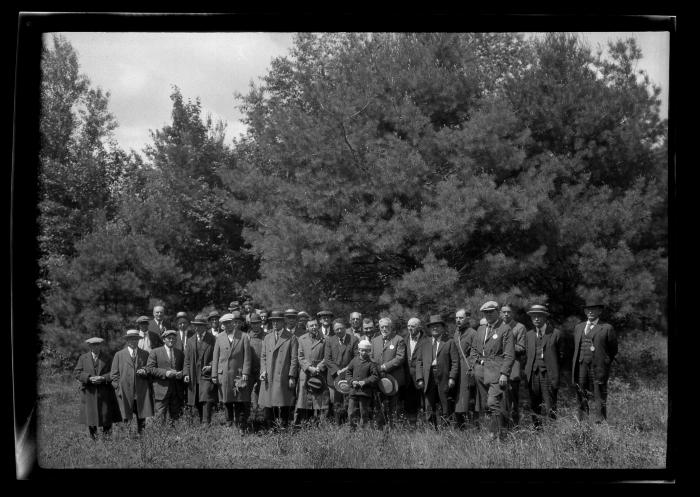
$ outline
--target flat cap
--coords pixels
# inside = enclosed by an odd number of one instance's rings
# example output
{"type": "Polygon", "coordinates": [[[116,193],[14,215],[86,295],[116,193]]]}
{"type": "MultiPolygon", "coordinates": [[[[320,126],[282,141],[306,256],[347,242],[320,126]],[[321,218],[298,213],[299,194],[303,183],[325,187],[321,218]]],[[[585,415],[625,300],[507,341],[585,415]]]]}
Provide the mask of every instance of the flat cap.
{"type": "Polygon", "coordinates": [[[167,337],[171,335],[177,335],[177,331],[171,329],[163,332],[162,335],[163,338],[167,337]]]}
{"type": "Polygon", "coordinates": [[[101,338],[97,337],[92,337],[88,339],[85,342],[89,344],[99,344],[105,341],[101,338]]]}
{"type": "Polygon", "coordinates": [[[542,314],[549,315],[549,313],[546,307],[546,306],[538,304],[533,304],[527,312],[528,315],[533,314],[542,314]]]}
{"type": "Polygon", "coordinates": [[[232,313],[229,313],[225,314],[219,318],[219,322],[222,323],[235,320],[234,319],[234,315],[232,313]]]}
{"type": "Polygon", "coordinates": [[[487,311],[498,310],[498,303],[494,301],[488,301],[481,306],[480,311],[482,312],[487,311]]]}
{"type": "Polygon", "coordinates": [[[234,317],[232,319],[234,320],[245,321],[245,319],[243,315],[242,315],[240,311],[234,311],[230,314],[234,317]]]}
{"type": "Polygon", "coordinates": [[[371,349],[371,343],[367,340],[361,340],[359,343],[358,348],[363,349],[371,349]]]}
{"type": "Polygon", "coordinates": [[[588,298],[585,303],[583,307],[585,308],[594,307],[605,307],[605,306],[601,299],[597,298],[588,298]]]}
{"type": "Polygon", "coordinates": [[[136,321],[137,324],[143,322],[147,323],[150,321],[149,317],[145,316],[140,316],[136,321]]]}

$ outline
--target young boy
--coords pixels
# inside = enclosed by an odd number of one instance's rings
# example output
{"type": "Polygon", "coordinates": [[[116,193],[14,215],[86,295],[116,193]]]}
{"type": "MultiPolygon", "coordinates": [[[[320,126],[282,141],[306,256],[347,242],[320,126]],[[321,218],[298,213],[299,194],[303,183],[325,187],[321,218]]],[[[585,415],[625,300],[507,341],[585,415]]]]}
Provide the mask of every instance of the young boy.
{"type": "Polygon", "coordinates": [[[358,345],[359,356],[354,358],[347,367],[346,377],[354,390],[349,394],[349,403],[348,410],[351,428],[354,429],[357,424],[358,410],[362,422],[362,426],[365,426],[368,420],[369,412],[369,404],[372,396],[374,385],[378,380],[379,376],[376,364],[370,360],[371,344],[368,340],[362,340],[358,345]]]}

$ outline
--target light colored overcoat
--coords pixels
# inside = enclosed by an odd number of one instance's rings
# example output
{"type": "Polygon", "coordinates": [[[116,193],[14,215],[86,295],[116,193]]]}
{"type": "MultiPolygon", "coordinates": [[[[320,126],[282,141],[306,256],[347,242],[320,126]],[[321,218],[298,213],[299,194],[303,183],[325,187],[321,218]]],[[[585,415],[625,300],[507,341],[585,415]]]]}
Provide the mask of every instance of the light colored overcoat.
{"type": "Polygon", "coordinates": [[[252,351],[248,334],[239,330],[231,334],[231,341],[227,333],[222,333],[217,336],[214,348],[212,362],[212,371],[216,373],[219,384],[219,400],[224,403],[237,402],[250,402],[250,387],[234,389],[236,379],[245,374],[248,378],[247,383],[251,384],[254,380],[251,376],[252,366],[252,351]]]}
{"type": "Polygon", "coordinates": [[[298,360],[300,369],[297,402],[295,407],[305,409],[328,409],[330,397],[326,378],[325,350],[326,342],[323,336],[319,331],[314,339],[308,332],[299,338],[298,353],[298,360]],[[308,369],[312,366],[317,367],[319,370],[317,377],[323,381],[323,386],[320,392],[316,393],[309,392],[305,387],[306,378],[310,376],[308,369]]]}

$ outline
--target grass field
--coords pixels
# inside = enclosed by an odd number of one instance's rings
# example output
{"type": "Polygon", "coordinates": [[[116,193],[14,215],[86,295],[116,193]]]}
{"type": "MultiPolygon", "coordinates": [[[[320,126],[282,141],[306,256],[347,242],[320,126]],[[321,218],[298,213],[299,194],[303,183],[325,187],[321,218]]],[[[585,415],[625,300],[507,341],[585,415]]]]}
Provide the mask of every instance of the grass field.
{"type": "Polygon", "coordinates": [[[524,423],[500,442],[488,442],[486,429],[474,428],[463,431],[448,429],[437,430],[421,425],[415,430],[399,427],[393,430],[359,429],[353,432],[346,426],[323,425],[287,433],[240,436],[236,430],[219,425],[224,413],[218,413],[209,431],[180,419],[172,429],[149,424],[145,436],[136,439],[134,419],[130,428],[115,426],[111,439],[94,441],[89,438],[86,427],[78,424],[79,394],[76,382],[70,376],[42,372],[38,390],[38,464],[43,468],[400,468],[665,468],[666,462],[668,401],[666,337],[658,335],[645,336],[628,334],[621,339],[619,359],[614,363],[609,388],[608,412],[609,424],[577,423],[574,418],[575,396],[569,387],[561,388],[559,394],[560,418],[537,433],[530,423],[527,408],[523,412],[524,423]]]}

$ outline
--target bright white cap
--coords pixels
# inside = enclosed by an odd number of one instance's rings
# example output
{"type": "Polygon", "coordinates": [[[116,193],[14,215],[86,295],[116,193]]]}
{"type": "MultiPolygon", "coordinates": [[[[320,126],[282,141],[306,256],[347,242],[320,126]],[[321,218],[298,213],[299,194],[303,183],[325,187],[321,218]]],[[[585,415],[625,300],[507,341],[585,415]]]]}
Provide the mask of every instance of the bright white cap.
{"type": "Polygon", "coordinates": [[[420,319],[416,318],[417,317],[413,317],[409,319],[407,324],[410,325],[416,325],[420,327],[421,323],[420,319]]]}
{"type": "Polygon", "coordinates": [[[359,349],[371,349],[371,343],[367,340],[361,340],[358,346],[359,349]]]}

